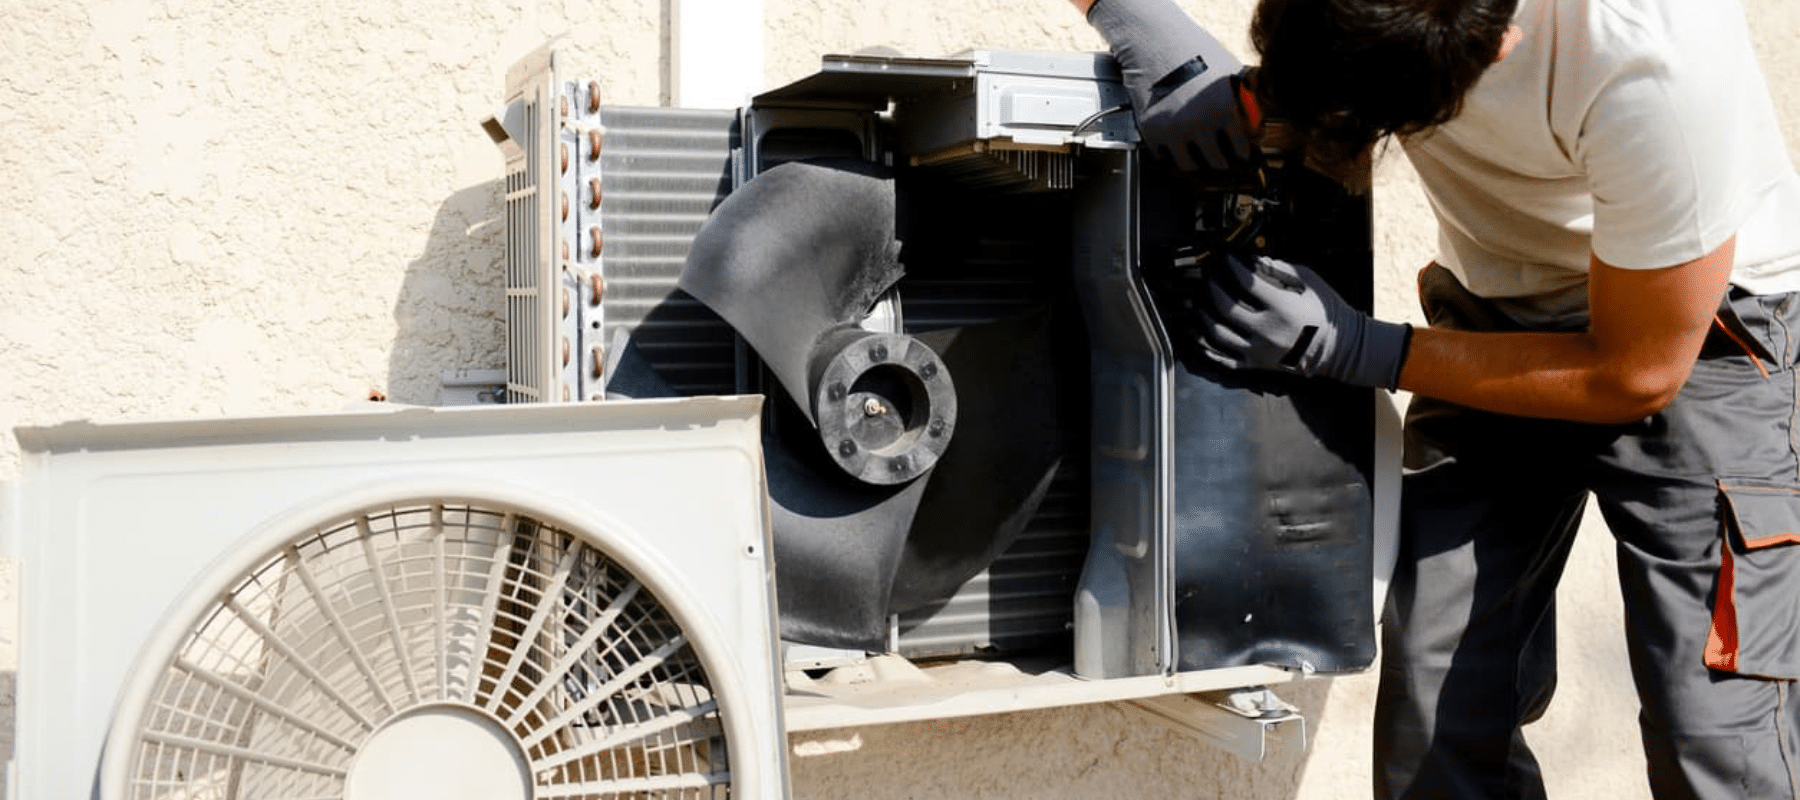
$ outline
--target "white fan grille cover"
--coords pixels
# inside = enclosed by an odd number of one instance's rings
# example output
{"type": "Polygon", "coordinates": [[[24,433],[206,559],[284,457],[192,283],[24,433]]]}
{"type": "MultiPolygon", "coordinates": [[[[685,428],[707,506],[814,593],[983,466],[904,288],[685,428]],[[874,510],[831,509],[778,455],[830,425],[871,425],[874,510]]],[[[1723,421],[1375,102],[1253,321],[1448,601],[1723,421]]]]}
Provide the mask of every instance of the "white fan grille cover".
{"type": "Polygon", "coordinates": [[[189,800],[320,797],[359,800],[507,800],[514,797],[781,799],[787,786],[766,504],[759,443],[759,397],[390,411],[16,429],[26,459],[21,483],[0,487],[0,553],[22,563],[16,750],[7,768],[8,797],[189,800]]]}
{"type": "Polygon", "coordinates": [[[142,722],[130,775],[132,798],[374,798],[401,786],[412,797],[437,781],[489,781],[482,796],[630,798],[722,798],[730,796],[731,777],[718,706],[692,642],[647,586],[579,537],[525,515],[464,503],[437,502],[371,509],[301,537],[270,555],[208,609],[168,665],[142,722]]]}

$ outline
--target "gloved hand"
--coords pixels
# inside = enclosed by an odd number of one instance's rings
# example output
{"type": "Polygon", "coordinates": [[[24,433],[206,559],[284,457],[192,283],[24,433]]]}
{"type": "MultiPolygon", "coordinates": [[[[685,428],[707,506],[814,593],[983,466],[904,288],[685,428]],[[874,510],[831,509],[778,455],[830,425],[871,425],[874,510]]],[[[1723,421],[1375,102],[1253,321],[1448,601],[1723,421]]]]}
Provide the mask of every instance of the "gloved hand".
{"type": "Polygon", "coordinates": [[[1280,371],[1299,375],[1326,377],[1350,384],[1395,389],[1411,335],[1411,325],[1378,321],[1347,304],[1316,272],[1305,267],[1263,257],[1245,258],[1230,254],[1209,272],[1194,300],[1201,350],[1223,366],[1280,371]]]}
{"type": "Polygon", "coordinates": [[[1122,70],[1124,84],[1134,110],[1143,144],[1153,153],[1185,171],[1242,172],[1254,167],[1258,154],[1251,148],[1239,111],[1235,77],[1245,69],[1240,61],[1170,0],[1097,0],[1088,10],[1088,19],[1108,42],[1122,70]]]}

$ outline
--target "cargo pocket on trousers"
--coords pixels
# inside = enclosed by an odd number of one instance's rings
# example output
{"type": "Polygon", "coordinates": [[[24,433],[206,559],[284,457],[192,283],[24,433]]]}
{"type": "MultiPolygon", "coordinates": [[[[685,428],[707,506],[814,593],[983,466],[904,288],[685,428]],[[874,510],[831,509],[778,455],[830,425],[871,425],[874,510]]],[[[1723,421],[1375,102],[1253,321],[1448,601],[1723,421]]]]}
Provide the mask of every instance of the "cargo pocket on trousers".
{"type": "Polygon", "coordinates": [[[1723,536],[1721,562],[1705,659],[1708,667],[1750,676],[1787,679],[1800,678],[1800,490],[1792,486],[1729,479],[1720,481],[1723,536]]]}

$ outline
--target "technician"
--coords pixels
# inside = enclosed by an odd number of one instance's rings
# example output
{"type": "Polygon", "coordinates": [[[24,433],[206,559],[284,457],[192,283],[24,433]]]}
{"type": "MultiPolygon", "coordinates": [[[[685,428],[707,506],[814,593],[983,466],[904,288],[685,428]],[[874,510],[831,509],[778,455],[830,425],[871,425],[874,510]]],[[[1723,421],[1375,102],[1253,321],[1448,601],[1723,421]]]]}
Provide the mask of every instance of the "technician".
{"type": "Polygon", "coordinates": [[[1311,268],[1245,255],[1223,260],[1203,294],[1204,320],[1192,334],[1218,362],[1232,368],[1275,370],[1415,393],[1406,420],[1401,555],[1383,623],[1383,662],[1374,733],[1376,794],[1383,798],[1542,798],[1545,789],[1520,728],[1543,714],[1555,684],[1554,593],[1590,492],[1616,540],[1627,640],[1651,787],[1657,798],[1800,798],[1800,428],[1795,425],[1800,349],[1800,180],[1789,161],[1738,0],[1261,0],[1250,33],[1263,63],[1251,72],[1169,0],[1073,0],[1114,48],[1147,150],[1175,170],[1234,170],[1255,158],[1237,96],[1247,86],[1263,114],[1286,121],[1308,163],[1330,175],[1357,175],[1380,142],[1396,136],[1419,173],[1438,220],[1438,255],[1419,275],[1426,328],[1375,320],[1345,304],[1311,268]]]}

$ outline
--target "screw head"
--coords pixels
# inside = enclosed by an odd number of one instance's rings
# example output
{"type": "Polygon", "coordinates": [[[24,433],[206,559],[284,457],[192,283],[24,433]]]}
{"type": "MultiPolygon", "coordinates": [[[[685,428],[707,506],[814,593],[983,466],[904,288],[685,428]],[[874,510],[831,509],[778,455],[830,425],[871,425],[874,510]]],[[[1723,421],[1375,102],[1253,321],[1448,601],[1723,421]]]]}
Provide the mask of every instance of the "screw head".
{"type": "Polygon", "coordinates": [[[885,362],[888,358],[889,352],[885,345],[880,344],[876,344],[869,349],[868,354],[871,360],[877,362],[885,362]]]}
{"type": "Polygon", "coordinates": [[[855,442],[849,439],[843,439],[838,446],[838,451],[841,457],[847,458],[853,456],[857,451],[857,446],[855,442]]]}

